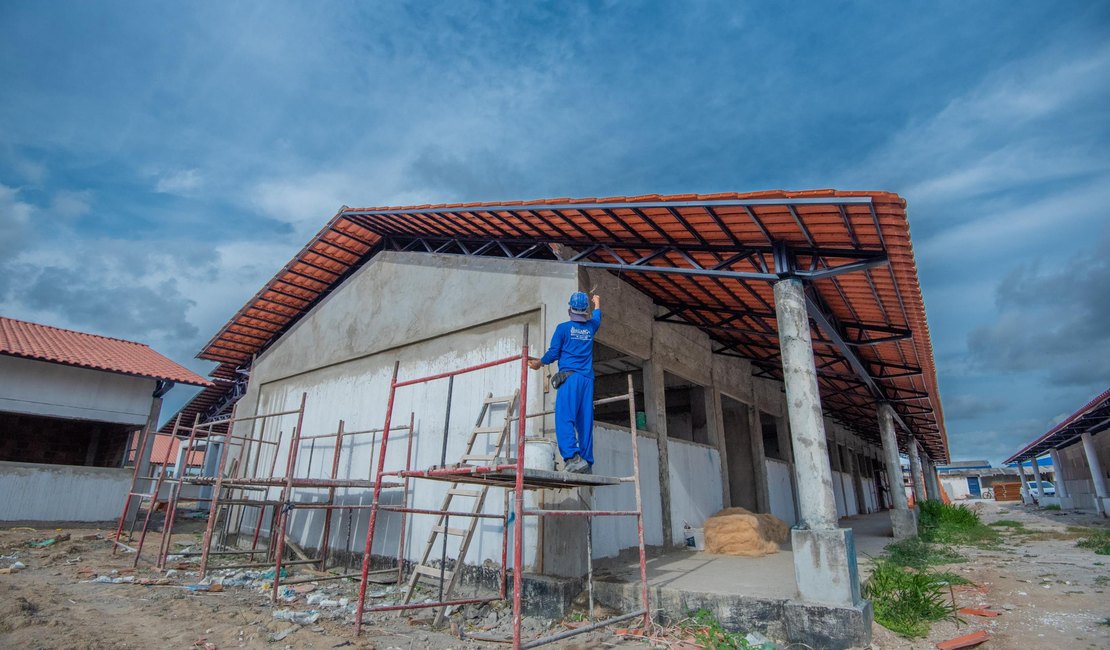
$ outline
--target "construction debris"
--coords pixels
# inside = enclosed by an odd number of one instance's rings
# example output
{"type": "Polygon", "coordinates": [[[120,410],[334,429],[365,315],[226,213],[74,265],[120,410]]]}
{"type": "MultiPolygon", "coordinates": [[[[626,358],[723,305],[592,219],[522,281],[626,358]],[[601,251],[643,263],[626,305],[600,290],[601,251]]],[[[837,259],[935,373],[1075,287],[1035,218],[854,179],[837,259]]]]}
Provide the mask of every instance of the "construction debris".
{"type": "Polygon", "coordinates": [[[990,640],[990,634],[984,630],[980,630],[975,632],[938,643],[936,645],[937,650],[958,650],[973,647],[990,640]]]}

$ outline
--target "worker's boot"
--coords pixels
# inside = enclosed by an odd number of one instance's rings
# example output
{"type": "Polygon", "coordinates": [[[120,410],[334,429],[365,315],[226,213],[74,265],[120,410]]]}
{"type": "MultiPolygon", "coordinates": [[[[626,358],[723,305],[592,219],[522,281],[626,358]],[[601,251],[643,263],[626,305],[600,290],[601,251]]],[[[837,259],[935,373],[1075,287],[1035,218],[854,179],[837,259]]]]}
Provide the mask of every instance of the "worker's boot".
{"type": "Polygon", "coordinates": [[[589,464],[576,453],[572,458],[566,461],[564,467],[564,472],[580,473],[589,468],[589,464]]]}

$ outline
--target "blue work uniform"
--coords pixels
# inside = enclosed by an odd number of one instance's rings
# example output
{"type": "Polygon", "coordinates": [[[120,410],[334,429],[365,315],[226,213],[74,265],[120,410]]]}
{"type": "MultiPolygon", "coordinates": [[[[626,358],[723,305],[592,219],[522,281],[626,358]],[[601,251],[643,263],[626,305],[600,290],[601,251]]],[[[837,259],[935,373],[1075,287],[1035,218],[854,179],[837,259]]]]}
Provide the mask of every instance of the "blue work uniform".
{"type": "Polygon", "coordinates": [[[551,345],[540,361],[546,365],[558,360],[560,370],[573,372],[557,390],[555,409],[556,436],[562,458],[567,461],[577,454],[591,465],[594,461],[592,440],[594,391],[593,346],[594,337],[601,324],[601,309],[594,309],[590,319],[583,322],[567,321],[558,325],[552,337],[551,345]]]}

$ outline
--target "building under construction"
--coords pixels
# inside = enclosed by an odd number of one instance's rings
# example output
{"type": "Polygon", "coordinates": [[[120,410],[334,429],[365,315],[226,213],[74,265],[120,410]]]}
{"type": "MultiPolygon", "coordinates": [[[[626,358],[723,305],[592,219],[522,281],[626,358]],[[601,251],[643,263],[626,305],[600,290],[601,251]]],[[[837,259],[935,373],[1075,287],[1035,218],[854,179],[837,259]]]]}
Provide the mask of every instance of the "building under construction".
{"type": "MultiPolygon", "coordinates": [[[[209,342],[198,356],[218,363],[213,381],[177,418],[226,456],[210,481],[268,464],[289,486],[257,480],[260,505],[229,513],[256,539],[273,539],[276,525],[295,546],[316,554],[366,555],[364,572],[387,566],[414,572],[444,538],[441,581],[448,566],[499,569],[536,586],[523,594],[525,613],[535,589],[565,590],[582,582],[592,563],[647,544],[656,558],[685,545],[686,530],[729,505],[776,515],[791,525],[792,572],[774,580],[775,596],[734,583],[728,596],[762,601],[758,622],[736,612],[732,622],[757,627],[782,640],[818,640],[825,648],[864,644],[870,639],[870,607],[860,596],[853,536],[841,519],[889,510],[889,535],[913,535],[917,526],[902,489],[900,455],[908,455],[917,494],[938,495],[935,465],[950,460],[930,340],[909,234],[905,202],[894,193],[823,191],[632,197],[477,204],[341,209],[209,342]],[[566,296],[581,290],[605,296],[604,320],[595,342],[595,484],[516,484],[477,481],[489,491],[463,524],[457,479],[431,481],[428,473],[519,462],[516,441],[553,436],[553,394],[544,371],[522,371],[521,355],[539,355],[565,314],[566,296]],[[250,456],[251,440],[272,441],[272,450],[250,456]],[[519,555],[510,547],[506,530],[521,529],[519,555]],[[213,437],[234,411],[229,439],[213,437]],[[597,517],[559,516],[558,510],[589,510],[597,517]],[[342,443],[338,430],[373,433],[342,443]],[[637,486],[604,477],[626,477],[638,469],[637,486]],[[639,517],[640,528],[604,512],[639,517]],[[491,441],[508,426],[510,446],[491,441]],[[499,413],[486,406],[500,395],[499,413]]],[[[647,609],[667,608],[672,594],[656,584],[647,609]]],[[[628,605],[620,589],[612,589],[614,607],[628,605]]]]}

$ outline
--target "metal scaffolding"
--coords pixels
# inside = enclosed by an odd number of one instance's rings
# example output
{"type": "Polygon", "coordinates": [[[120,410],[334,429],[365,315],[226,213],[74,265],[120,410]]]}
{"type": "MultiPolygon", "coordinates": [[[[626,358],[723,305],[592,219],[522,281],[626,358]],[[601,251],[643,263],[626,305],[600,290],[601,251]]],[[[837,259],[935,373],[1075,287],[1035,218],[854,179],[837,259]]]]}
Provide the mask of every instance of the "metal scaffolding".
{"type": "MultiPolygon", "coordinates": [[[[178,416],[171,434],[185,445],[185,458],[197,451],[203,440],[205,455],[218,448],[218,463],[214,475],[187,475],[183,469],[171,478],[163,467],[156,477],[139,477],[138,466],[116,534],[117,546],[134,551],[136,567],[161,493],[168,486],[161,540],[155,566],[163,570],[170,556],[199,556],[201,578],[211,569],[273,568],[272,601],[276,601],[282,584],[361,577],[368,579],[359,572],[283,581],[282,568],[291,565],[315,565],[321,573],[328,568],[332,522],[337,511],[353,512],[371,508],[369,504],[336,503],[339,491],[375,489],[375,499],[382,489],[401,489],[401,501],[407,504],[409,480],[384,482],[368,476],[364,479],[338,476],[344,449],[358,436],[371,436],[371,457],[383,428],[349,431],[341,419],[335,431],[316,435],[302,435],[306,395],[302,393],[298,408],[271,413],[238,417],[234,409],[230,419],[183,427],[178,416]],[[182,503],[206,503],[207,519],[201,549],[172,553],[172,533],[182,503]],[[296,510],[323,510],[324,520],[315,559],[288,538],[289,524],[296,510]],[[315,455],[318,441],[332,441],[330,476],[326,478],[311,478],[298,475],[297,466],[308,444],[309,466],[315,455]],[[135,498],[140,511],[144,501],[150,501],[134,548],[119,541],[135,498]],[[137,489],[143,482],[154,483],[150,494],[137,489]],[[216,559],[237,558],[243,561],[217,564],[216,559]],[[264,548],[259,546],[264,526],[268,530],[264,548]],[[249,423],[249,430],[236,432],[238,423],[249,423]],[[290,427],[283,427],[286,419],[296,422],[290,427]],[[213,431],[226,426],[226,435],[213,431]],[[292,550],[296,557],[287,559],[287,550],[292,550]],[[289,444],[285,454],[280,453],[285,442],[289,444]]],[[[404,557],[404,521],[403,517],[395,567],[372,573],[393,575],[392,582],[401,580],[404,557]]],[[[408,425],[395,428],[394,432],[407,432],[406,469],[411,461],[415,414],[410,413],[408,425]]],[[[140,516],[134,516],[131,538],[140,516]]],[[[144,439],[139,448],[151,443],[144,439]]]]}
{"type": "MultiPolygon", "coordinates": [[[[381,446],[378,451],[376,478],[364,551],[357,608],[355,614],[355,634],[360,634],[365,613],[430,608],[438,609],[437,619],[441,618],[447,607],[503,600],[508,596],[508,533],[512,526],[512,599],[513,613],[511,642],[514,649],[536,647],[620,621],[641,618],[645,629],[650,625],[646,572],[646,560],[636,424],[635,395],[630,375],[626,394],[595,401],[595,405],[621,401],[628,402],[632,451],[633,473],[627,477],[611,477],[540,470],[525,467],[525,424],[530,418],[547,416],[549,412],[527,414],[528,376],[528,328],[525,324],[520,354],[447,372],[405,380],[398,380],[400,363],[395,364],[388,395],[381,446]],[[589,531],[593,516],[634,516],[637,522],[642,606],[638,610],[555,635],[526,641],[522,639],[523,543],[524,531],[523,518],[527,517],[574,516],[587,517],[588,579],[591,619],[593,607],[592,539],[589,531]],[[449,380],[448,405],[450,410],[451,386],[456,376],[513,363],[520,363],[520,381],[516,395],[517,415],[506,412],[506,428],[513,419],[517,423],[515,443],[508,446],[516,452],[511,458],[463,456],[463,463],[449,465],[445,463],[425,470],[386,470],[385,464],[392,426],[392,415],[397,391],[405,387],[441,380],[449,380]],[[451,598],[450,590],[444,591],[442,587],[448,580],[453,587],[458,573],[462,571],[467,545],[463,543],[453,571],[447,571],[445,550],[437,571],[418,563],[411,571],[439,578],[441,588],[438,599],[415,603],[410,602],[366,608],[366,585],[379,510],[438,517],[440,534],[448,534],[450,519],[498,519],[503,521],[499,595],[487,598],[451,598]],[[382,505],[379,498],[387,477],[444,481],[456,484],[467,483],[481,486],[507,488],[511,493],[514,506],[510,512],[507,491],[504,512],[500,514],[448,510],[449,498],[441,510],[382,505]],[[618,485],[632,482],[635,490],[636,510],[548,510],[540,508],[524,508],[524,491],[549,488],[564,489],[618,485]],[[484,464],[468,464],[467,460],[479,460],[484,464]]],[[[443,450],[449,432],[445,424],[443,450]]],[[[411,576],[411,584],[415,584],[420,576],[411,576]]]]}

